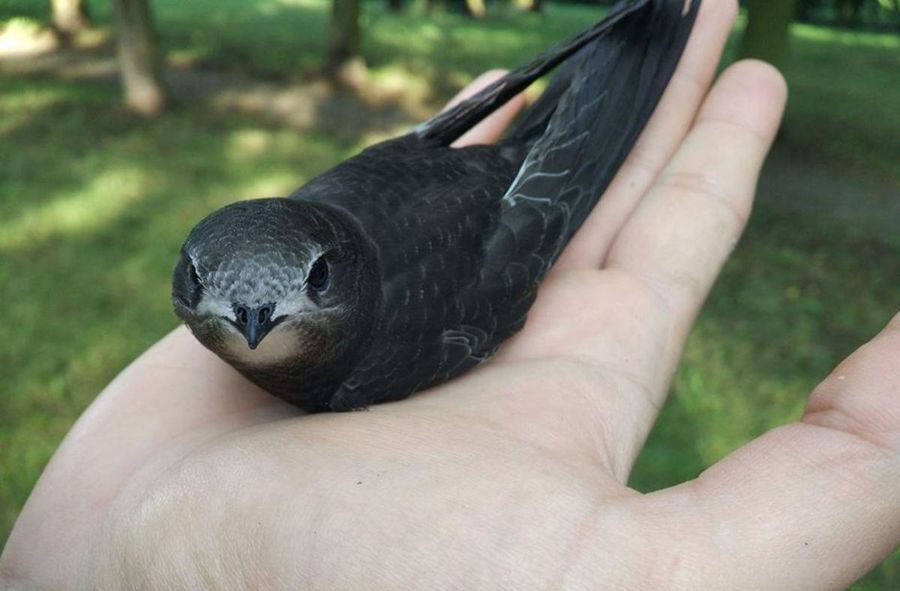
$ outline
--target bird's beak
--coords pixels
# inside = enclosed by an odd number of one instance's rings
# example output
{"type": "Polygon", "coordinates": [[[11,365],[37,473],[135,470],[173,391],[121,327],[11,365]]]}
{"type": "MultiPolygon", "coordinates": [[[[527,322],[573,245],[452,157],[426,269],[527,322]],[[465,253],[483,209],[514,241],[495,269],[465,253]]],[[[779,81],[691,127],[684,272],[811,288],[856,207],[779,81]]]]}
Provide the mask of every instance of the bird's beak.
{"type": "Polygon", "coordinates": [[[260,342],[264,338],[271,328],[270,323],[268,322],[261,324],[254,318],[251,318],[245,327],[243,333],[251,350],[255,350],[260,342]]]}
{"type": "Polygon", "coordinates": [[[245,338],[250,349],[254,350],[265,337],[278,323],[272,319],[272,305],[266,305],[253,308],[241,306],[236,306],[236,311],[237,321],[233,323],[240,331],[245,338]]]}

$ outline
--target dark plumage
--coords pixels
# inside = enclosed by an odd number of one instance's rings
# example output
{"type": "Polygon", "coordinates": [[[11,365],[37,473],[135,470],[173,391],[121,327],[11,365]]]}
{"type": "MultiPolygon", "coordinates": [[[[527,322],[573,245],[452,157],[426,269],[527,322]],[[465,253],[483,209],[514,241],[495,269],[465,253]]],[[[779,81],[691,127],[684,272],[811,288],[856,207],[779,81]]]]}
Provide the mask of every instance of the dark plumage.
{"type": "Polygon", "coordinates": [[[263,199],[232,204],[206,217],[189,235],[174,275],[173,296],[176,311],[200,341],[253,381],[278,396],[309,410],[346,410],[397,399],[460,374],[482,362],[523,325],[540,281],[598,200],[646,124],[674,70],[695,19],[698,0],[639,0],[619,3],[604,21],[510,74],[472,98],[422,124],[407,135],[375,145],[316,178],[285,199],[263,199]],[[453,141],[540,76],[566,62],[541,97],[498,145],[449,148],[453,141]]]}

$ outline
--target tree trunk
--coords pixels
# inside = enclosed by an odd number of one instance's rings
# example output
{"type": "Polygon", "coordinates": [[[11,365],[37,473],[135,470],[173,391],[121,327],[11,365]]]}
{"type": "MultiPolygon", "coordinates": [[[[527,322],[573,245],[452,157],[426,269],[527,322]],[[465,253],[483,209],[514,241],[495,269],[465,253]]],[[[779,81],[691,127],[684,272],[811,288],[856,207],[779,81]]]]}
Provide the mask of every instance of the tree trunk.
{"type": "Polygon", "coordinates": [[[467,13],[471,18],[482,19],[486,16],[486,8],[484,0],[465,0],[465,4],[467,13]]]}
{"type": "Polygon", "coordinates": [[[748,0],[747,4],[748,16],[748,23],[741,43],[740,58],[756,58],[767,62],[782,70],[786,59],[789,40],[790,26],[796,12],[796,0],[748,0]]]}
{"type": "Polygon", "coordinates": [[[365,67],[361,52],[361,30],[359,22],[360,12],[360,0],[332,0],[332,11],[327,40],[326,39],[325,69],[326,73],[336,80],[344,83],[355,84],[364,73],[365,67]]]}
{"type": "Polygon", "coordinates": [[[147,0],[111,0],[116,21],[118,42],[118,55],[126,106],[131,110],[143,116],[155,116],[164,112],[166,101],[166,90],[162,80],[161,65],[156,37],[147,0]]]}
{"type": "Polygon", "coordinates": [[[841,24],[848,27],[857,26],[860,24],[861,8],[863,4],[863,0],[839,0],[837,4],[838,11],[841,24]]]}
{"type": "Polygon", "coordinates": [[[388,10],[395,13],[403,11],[404,5],[404,0],[388,0],[387,3],[388,10]]]}
{"type": "Polygon", "coordinates": [[[543,0],[516,0],[515,3],[518,9],[525,11],[538,13],[543,12],[543,0]]]}
{"type": "Polygon", "coordinates": [[[84,2],[81,0],[52,0],[51,4],[52,8],[52,19],[53,27],[61,37],[67,38],[87,28],[90,23],[84,2]]]}

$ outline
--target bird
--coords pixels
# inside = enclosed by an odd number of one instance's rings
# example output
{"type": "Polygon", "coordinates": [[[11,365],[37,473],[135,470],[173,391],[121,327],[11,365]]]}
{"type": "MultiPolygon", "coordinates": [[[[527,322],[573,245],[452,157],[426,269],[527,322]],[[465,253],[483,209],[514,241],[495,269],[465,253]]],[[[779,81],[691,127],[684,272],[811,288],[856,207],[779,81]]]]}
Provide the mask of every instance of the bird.
{"type": "Polygon", "coordinates": [[[262,389],[309,412],[359,410],[381,402],[395,401],[458,376],[484,362],[523,327],[541,281],[606,189],[649,120],[680,59],[699,10],[700,0],[623,0],[611,8],[605,19],[510,72],[480,92],[394,138],[373,145],[318,176],[288,196],[239,201],[211,213],[188,233],[174,271],[172,297],[175,312],[201,343],[262,389]],[[454,140],[554,68],[558,70],[544,90],[496,144],[453,147],[454,140]]]}

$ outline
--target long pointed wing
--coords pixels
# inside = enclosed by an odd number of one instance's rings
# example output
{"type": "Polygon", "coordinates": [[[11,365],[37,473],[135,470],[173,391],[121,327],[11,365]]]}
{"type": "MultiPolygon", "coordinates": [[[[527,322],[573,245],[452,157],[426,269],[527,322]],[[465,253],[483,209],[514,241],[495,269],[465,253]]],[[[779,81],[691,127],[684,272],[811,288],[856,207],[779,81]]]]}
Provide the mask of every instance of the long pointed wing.
{"type": "Polygon", "coordinates": [[[423,140],[441,145],[449,145],[471,128],[544,75],[552,70],[584,46],[604,35],[629,15],[641,9],[652,0],[634,0],[618,3],[605,19],[567,41],[553,48],[526,64],[513,70],[502,78],[468,99],[426,121],[414,129],[413,133],[423,140]]]}
{"type": "Polygon", "coordinates": [[[512,263],[525,264],[533,281],[540,280],[593,208],[626,158],[656,107],[677,65],[693,25],[700,2],[692,0],[686,12],[684,0],[654,0],[642,12],[628,19],[614,33],[585,48],[579,56],[579,66],[552,116],[544,133],[532,146],[517,176],[503,198],[500,229],[486,248],[492,255],[486,265],[498,270],[512,263]]]}

